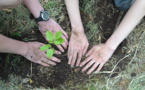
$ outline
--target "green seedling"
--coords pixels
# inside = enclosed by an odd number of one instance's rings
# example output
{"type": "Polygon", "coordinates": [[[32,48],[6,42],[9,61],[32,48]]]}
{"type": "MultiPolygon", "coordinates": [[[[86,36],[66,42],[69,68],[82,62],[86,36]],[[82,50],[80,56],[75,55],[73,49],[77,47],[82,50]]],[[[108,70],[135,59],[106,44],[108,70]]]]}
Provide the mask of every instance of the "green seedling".
{"type": "Polygon", "coordinates": [[[53,34],[51,31],[47,31],[46,34],[46,39],[49,41],[47,42],[51,44],[47,44],[45,45],[40,47],[41,52],[42,51],[46,51],[46,56],[49,58],[51,58],[55,52],[55,49],[51,46],[54,45],[59,45],[63,43],[65,41],[62,37],[62,31],[59,31],[55,33],[57,34],[53,34]]]}

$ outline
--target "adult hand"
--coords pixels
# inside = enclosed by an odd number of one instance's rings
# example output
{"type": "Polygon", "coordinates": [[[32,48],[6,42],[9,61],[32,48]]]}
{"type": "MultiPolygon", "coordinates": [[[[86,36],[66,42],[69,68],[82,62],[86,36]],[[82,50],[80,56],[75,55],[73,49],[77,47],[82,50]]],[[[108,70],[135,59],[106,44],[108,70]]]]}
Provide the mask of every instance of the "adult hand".
{"type": "Polygon", "coordinates": [[[42,21],[42,22],[38,22],[39,25],[39,29],[43,36],[46,38],[46,32],[48,30],[52,32],[55,34],[57,31],[62,31],[63,35],[62,37],[66,41],[60,45],[57,45],[57,46],[61,52],[64,52],[64,48],[66,49],[68,44],[68,40],[67,39],[68,39],[68,36],[67,33],[59,26],[59,24],[56,23],[53,19],[50,18],[48,21],[42,21]],[[62,47],[62,46],[64,46],[62,47]],[[63,48],[63,47],[65,47],[63,48]]]}
{"type": "MultiPolygon", "coordinates": [[[[39,49],[43,44],[44,46],[44,44],[37,42],[28,42],[27,45],[27,50],[25,54],[23,56],[29,60],[35,63],[41,64],[41,65],[45,66],[56,65],[56,61],[58,64],[60,61],[58,58],[54,57],[53,57],[49,59],[47,57],[45,52],[44,51],[40,51],[39,49]]],[[[58,51],[54,52],[57,54],[60,54],[60,52],[58,51]]]]}
{"type": "Polygon", "coordinates": [[[99,44],[101,45],[97,45],[93,47],[90,51],[88,51],[86,55],[87,57],[80,65],[80,67],[84,66],[85,64],[85,67],[81,70],[83,71],[87,71],[85,70],[89,69],[87,73],[88,74],[90,74],[94,71],[96,73],[98,73],[106,62],[107,62],[112,55],[114,51],[114,50],[110,48],[105,44],[99,44]],[[98,69],[96,71],[93,70],[98,69]]]}
{"type": "Polygon", "coordinates": [[[88,48],[89,44],[87,39],[84,33],[85,32],[76,33],[72,31],[69,44],[68,55],[68,60],[69,58],[68,64],[70,64],[72,68],[75,64],[76,61],[76,66],[79,66],[82,56],[85,54],[88,48]]]}

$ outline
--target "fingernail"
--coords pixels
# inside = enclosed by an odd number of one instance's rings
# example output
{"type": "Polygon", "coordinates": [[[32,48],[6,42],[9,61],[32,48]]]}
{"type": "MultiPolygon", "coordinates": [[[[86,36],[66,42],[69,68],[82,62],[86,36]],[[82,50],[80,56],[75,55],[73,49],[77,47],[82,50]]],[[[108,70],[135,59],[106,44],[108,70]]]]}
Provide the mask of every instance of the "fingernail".
{"type": "Polygon", "coordinates": [[[58,53],[61,54],[61,52],[58,53]]]}
{"type": "Polygon", "coordinates": [[[79,64],[75,65],[78,67],[81,65],[79,64]]]}
{"type": "Polygon", "coordinates": [[[61,51],[64,52],[64,50],[61,51]]]}
{"type": "Polygon", "coordinates": [[[70,62],[67,63],[70,65],[70,62]]]}

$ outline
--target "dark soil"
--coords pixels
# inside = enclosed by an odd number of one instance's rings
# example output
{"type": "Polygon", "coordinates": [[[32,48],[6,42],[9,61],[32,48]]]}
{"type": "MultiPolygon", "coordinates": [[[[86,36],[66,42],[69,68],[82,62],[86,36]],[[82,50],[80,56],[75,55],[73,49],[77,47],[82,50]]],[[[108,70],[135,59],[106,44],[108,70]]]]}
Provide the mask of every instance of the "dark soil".
{"type": "MultiPolygon", "coordinates": [[[[67,64],[68,60],[66,56],[66,52],[61,56],[56,56],[58,57],[62,60],[61,63],[57,64],[57,66],[51,67],[44,67],[34,63],[32,63],[32,68],[31,66],[31,62],[22,57],[20,57],[20,62],[17,63],[17,67],[11,68],[11,61],[15,59],[18,56],[16,55],[10,55],[9,59],[10,57],[9,67],[6,67],[6,63],[7,65],[6,59],[9,54],[0,54],[0,66],[1,70],[0,71],[0,75],[1,79],[7,80],[9,74],[15,74],[22,77],[23,78],[31,78],[33,81],[33,83],[28,83],[34,87],[51,87],[51,88],[55,87],[59,88],[61,84],[62,85],[66,84],[69,86],[74,86],[78,84],[78,83],[82,85],[82,88],[86,83],[86,81],[90,78],[89,75],[87,75],[81,72],[81,68],[72,68],[67,64]]],[[[119,16],[120,15],[120,11],[119,11],[115,8],[113,4],[113,0],[101,0],[96,6],[97,10],[96,17],[94,20],[94,23],[98,23],[102,28],[100,28],[101,32],[105,38],[102,39],[103,44],[110,36],[113,32],[119,16]]],[[[42,36],[38,30],[34,30],[34,33],[30,33],[23,35],[22,36],[19,40],[24,40],[25,38],[29,40],[27,41],[37,41],[41,42],[46,43],[45,39],[42,36]]],[[[123,55],[125,55],[125,51],[124,53],[121,52],[122,48],[125,44],[125,42],[123,42],[119,47],[115,53],[114,55],[116,58],[120,58],[123,55]]],[[[82,12],[83,20],[84,23],[89,21],[90,20],[89,17],[87,18],[88,15],[86,13],[82,12]]],[[[118,70],[117,68],[117,72],[118,72],[124,69],[124,67],[126,64],[125,62],[121,62],[121,63],[118,70]]],[[[106,66],[101,70],[111,70],[111,68],[106,66]]],[[[99,74],[97,77],[101,76],[103,74],[99,74]]],[[[64,25],[65,28],[65,20],[63,25],[64,25]]],[[[13,37],[16,38],[18,37],[13,37]]]]}

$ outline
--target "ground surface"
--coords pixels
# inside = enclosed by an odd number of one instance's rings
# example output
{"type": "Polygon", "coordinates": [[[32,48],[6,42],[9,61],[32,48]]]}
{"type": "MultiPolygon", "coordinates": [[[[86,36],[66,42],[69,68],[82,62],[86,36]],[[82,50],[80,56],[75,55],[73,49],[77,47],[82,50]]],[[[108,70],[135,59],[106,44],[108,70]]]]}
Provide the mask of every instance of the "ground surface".
{"type": "MultiPolygon", "coordinates": [[[[134,32],[131,33],[128,38],[123,41],[114,54],[110,60],[105,65],[99,74],[95,75],[88,75],[81,72],[81,68],[77,67],[71,68],[67,63],[68,60],[66,56],[66,51],[62,56],[57,56],[62,60],[61,63],[54,67],[44,67],[30,62],[24,58],[20,56],[12,54],[0,54],[0,90],[10,90],[8,89],[16,90],[23,89],[21,90],[38,89],[45,89],[72,90],[113,90],[127,90],[125,89],[134,90],[144,90],[145,79],[144,72],[145,68],[144,53],[144,31],[145,25],[144,25],[144,19],[137,27],[134,32]]],[[[114,7],[113,0],[100,0],[102,1],[96,0],[80,0],[80,6],[82,18],[85,29],[86,34],[90,43],[90,49],[94,44],[104,43],[110,36],[121,20],[125,13],[118,10],[114,7]]],[[[37,24],[35,24],[34,20],[29,19],[30,13],[21,6],[11,12],[6,12],[4,11],[0,12],[1,17],[0,20],[5,22],[4,23],[0,23],[2,31],[0,32],[7,36],[20,40],[25,41],[37,41],[47,43],[38,30],[37,24]],[[23,9],[25,11],[20,11],[23,9]],[[18,17],[18,19],[14,18],[18,17]],[[23,18],[23,23],[22,21],[23,18]]],[[[64,3],[60,0],[41,0],[41,2],[45,8],[49,9],[52,14],[51,16],[55,18],[56,20],[62,27],[65,30],[70,34],[70,26],[68,17],[64,3]]]]}

